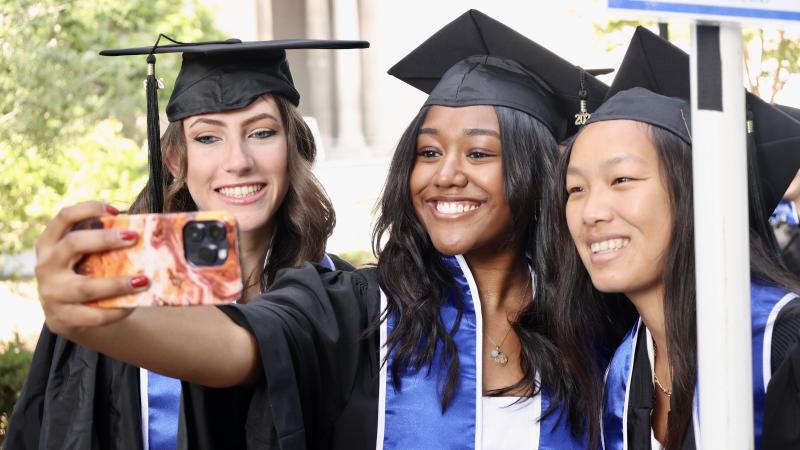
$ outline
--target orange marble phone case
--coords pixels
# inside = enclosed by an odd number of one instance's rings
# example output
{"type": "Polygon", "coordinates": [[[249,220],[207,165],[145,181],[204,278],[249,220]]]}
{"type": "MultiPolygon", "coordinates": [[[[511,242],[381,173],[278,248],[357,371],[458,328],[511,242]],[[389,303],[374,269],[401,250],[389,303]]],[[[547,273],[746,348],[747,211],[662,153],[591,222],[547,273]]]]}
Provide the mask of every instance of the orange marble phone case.
{"type": "MultiPolygon", "coordinates": [[[[76,228],[130,229],[138,232],[139,236],[135,246],[87,255],[76,267],[76,272],[92,277],[107,277],[145,275],[150,279],[149,289],[137,294],[89,302],[91,306],[104,307],[175,306],[231,303],[239,298],[243,289],[238,246],[238,233],[235,220],[229,214],[218,212],[194,212],[186,213],[126,215],[108,216],[81,223],[76,228]],[[185,245],[200,245],[186,243],[184,228],[191,223],[194,228],[198,222],[218,227],[224,226],[224,239],[227,243],[227,249],[219,252],[214,265],[198,265],[187,260],[185,245]]],[[[220,249],[224,246],[222,235],[218,235],[220,249]]]]}

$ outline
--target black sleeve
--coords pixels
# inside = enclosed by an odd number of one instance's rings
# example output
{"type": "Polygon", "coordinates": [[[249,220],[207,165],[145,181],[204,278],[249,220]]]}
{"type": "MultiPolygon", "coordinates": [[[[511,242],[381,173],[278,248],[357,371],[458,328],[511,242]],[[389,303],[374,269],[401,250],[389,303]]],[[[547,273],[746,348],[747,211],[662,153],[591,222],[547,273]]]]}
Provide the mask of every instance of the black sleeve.
{"type": "Polygon", "coordinates": [[[796,299],[784,307],[776,320],[773,332],[771,355],[772,367],[772,376],[768,385],[764,407],[762,450],[779,449],[800,449],[800,302],[796,299]]]}
{"type": "MultiPolygon", "coordinates": [[[[372,384],[364,388],[364,379],[377,379],[378,363],[377,333],[366,334],[378,315],[378,288],[368,286],[366,278],[358,272],[328,271],[306,262],[303,267],[280,270],[269,291],[244,305],[226,305],[219,308],[236,323],[248,330],[257,339],[264,377],[255,387],[247,418],[247,438],[249,448],[266,448],[297,449],[331,447],[331,442],[338,440],[337,430],[341,425],[343,411],[351,409],[354,396],[363,391],[370,391],[372,384]]],[[[372,423],[374,413],[360,415],[364,423],[372,423]]],[[[374,448],[374,429],[371,443],[374,448]]]]}
{"type": "Polygon", "coordinates": [[[45,326],[39,338],[25,385],[11,415],[5,443],[7,449],[138,449],[142,448],[140,404],[138,388],[138,368],[119,362],[53,334],[45,326]]]}
{"type": "Polygon", "coordinates": [[[786,241],[781,251],[782,258],[785,265],[790,272],[797,277],[800,277],[800,227],[795,226],[783,225],[781,231],[785,233],[786,241]]]}

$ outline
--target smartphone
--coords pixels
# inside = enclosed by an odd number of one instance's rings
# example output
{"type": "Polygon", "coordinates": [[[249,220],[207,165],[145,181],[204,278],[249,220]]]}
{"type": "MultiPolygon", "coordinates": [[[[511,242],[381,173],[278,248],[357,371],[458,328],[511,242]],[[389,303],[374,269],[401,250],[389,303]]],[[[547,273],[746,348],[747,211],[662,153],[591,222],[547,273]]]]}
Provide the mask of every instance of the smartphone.
{"type": "Polygon", "coordinates": [[[86,255],[76,266],[77,273],[91,277],[107,277],[145,275],[150,279],[150,287],[141,293],[89,302],[92,306],[112,308],[129,308],[147,306],[176,306],[232,303],[240,297],[243,289],[238,242],[238,229],[234,218],[223,212],[202,211],[186,213],[148,214],[106,216],[85,221],[76,225],[75,229],[108,229],[135,230],[139,236],[136,243],[129,247],[86,255]]]}

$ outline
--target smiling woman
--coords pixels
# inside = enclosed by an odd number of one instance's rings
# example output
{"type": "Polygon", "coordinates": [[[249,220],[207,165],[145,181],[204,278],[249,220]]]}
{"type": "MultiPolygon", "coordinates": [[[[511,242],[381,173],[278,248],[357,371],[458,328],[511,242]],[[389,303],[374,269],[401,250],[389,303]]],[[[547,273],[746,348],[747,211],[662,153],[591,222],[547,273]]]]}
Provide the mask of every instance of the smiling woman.
{"type": "Polygon", "coordinates": [[[490,242],[500,237],[506,242],[505,236],[511,232],[511,215],[509,206],[505,199],[502,158],[503,154],[499,122],[492,106],[467,106],[459,108],[432,106],[427,113],[422,127],[418,133],[416,159],[409,182],[412,200],[418,217],[427,231],[435,247],[446,254],[460,254],[466,247],[478,251],[487,245],[503,248],[499,242],[490,242]]]}
{"type": "MultiPolygon", "coordinates": [[[[243,263],[249,289],[246,299],[264,290],[279,268],[322,259],[320,249],[333,228],[334,218],[332,206],[310,169],[316,152],[310,131],[292,103],[280,95],[264,94],[244,108],[230,111],[201,114],[170,123],[162,138],[164,164],[169,173],[164,203],[165,211],[210,210],[227,210],[237,219],[242,246],[246,249],[243,263]]],[[[136,212],[147,211],[150,194],[146,188],[131,209],[136,212]]]]}
{"type": "MultiPolygon", "coordinates": [[[[561,188],[554,192],[552,211],[554,231],[548,265],[559,269],[553,282],[556,294],[542,307],[553,326],[555,340],[566,360],[566,378],[579,385],[581,394],[596,401],[588,408],[591,417],[602,417],[602,440],[604,449],[695,449],[698,419],[694,406],[698,393],[694,221],[691,120],[689,102],[688,55],[641,27],[636,33],[607,97],[561,156],[557,179],[561,188]],[[596,345],[598,335],[611,322],[629,330],[607,366],[584,364],[596,345]],[[650,56],[642,49],[650,49],[675,65],[674,72],[652,70],[650,56]],[[634,308],[611,313],[608,306],[619,301],[634,308]]],[[[783,192],[800,164],[796,150],[800,143],[800,123],[748,94],[747,101],[757,133],[748,135],[751,162],[750,183],[750,289],[753,391],[729,394],[752,396],[755,449],[799,448],[797,424],[800,419],[800,365],[800,303],[796,294],[800,285],[773,257],[758,232],[780,197],[761,190],[761,186],[776,187],[775,192],[783,192]]],[[[721,402],[714,412],[725,416],[727,403],[721,402]]],[[[724,301],[744,301],[741,296],[724,301]]]]}
{"type": "Polygon", "coordinates": [[[566,206],[567,223],[581,258],[596,288],[605,292],[625,292],[634,303],[639,296],[648,297],[664,290],[660,279],[667,257],[665,252],[671,237],[672,201],[652,136],[652,128],[644,123],[626,120],[597,123],[581,132],[572,146],[570,162],[566,172],[566,187],[569,194],[566,206]],[[629,267],[641,267],[647,270],[631,271],[629,267]]]}
{"type": "MultiPolygon", "coordinates": [[[[310,169],[316,154],[313,136],[297,110],[299,99],[287,65],[285,48],[354,48],[368,45],[362,41],[279,41],[243,43],[236,41],[186,44],[104,52],[114,54],[148,54],[148,63],[155,53],[182,51],[185,57],[166,110],[170,124],[162,137],[149,136],[151,146],[158,150],[151,158],[149,182],[131,207],[130,213],[225,211],[237,220],[245,290],[238,302],[244,304],[267,289],[279,270],[312,261],[330,269],[352,270],[348,264],[325,253],[325,243],[336,221],[331,202],[310,169]]],[[[51,334],[59,329],[51,324],[42,331],[27,384],[12,414],[7,443],[9,448],[62,448],[68,441],[73,448],[159,449],[187,445],[192,448],[233,448],[245,446],[245,418],[252,391],[242,388],[211,392],[119,361],[51,334]],[[64,420],[77,417],[78,426],[70,428],[59,426],[64,420]]],[[[149,281],[143,274],[112,279],[90,278],[76,274],[72,267],[85,254],[136,243],[136,232],[88,230],[71,232],[76,221],[118,212],[96,201],[63,209],[37,242],[37,280],[41,299],[82,302],[147,290],[149,281]]],[[[85,309],[93,324],[126,316],[130,311],[101,310],[85,309]]]]}

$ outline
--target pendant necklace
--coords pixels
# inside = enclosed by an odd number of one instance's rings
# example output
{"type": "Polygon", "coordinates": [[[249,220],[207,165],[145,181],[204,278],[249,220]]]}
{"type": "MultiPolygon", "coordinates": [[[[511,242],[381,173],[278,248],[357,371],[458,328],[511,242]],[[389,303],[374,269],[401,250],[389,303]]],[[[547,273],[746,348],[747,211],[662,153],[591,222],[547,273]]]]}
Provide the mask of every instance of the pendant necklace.
{"type": "Polygon", "coordinates": [[[510,333],[512,327],[509,323],[509,327],[503,338],[498,345],[487,332],[486,336],[494,346],[494,347],[490,353],[490,355],[495,362],[502,367],[505,367],[508,363],[509,359],[507,355],[501,349],[501,347],[510,333]]]}
{"type": "MultiPolygon", "coordinates": [[[[653,378],[656,385],[668,398],[671,398],[672,393],[672,389],[666,389],[662,384],[658,378],[655,368],[653,366],[653,378]]],[[[657,348],[654,339],[653,342],[653,346],[654,366],[655,366],[655,359],[657,348]]]]}

